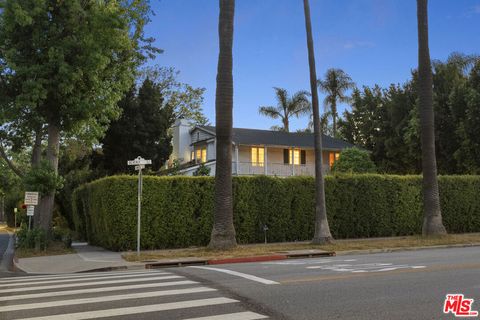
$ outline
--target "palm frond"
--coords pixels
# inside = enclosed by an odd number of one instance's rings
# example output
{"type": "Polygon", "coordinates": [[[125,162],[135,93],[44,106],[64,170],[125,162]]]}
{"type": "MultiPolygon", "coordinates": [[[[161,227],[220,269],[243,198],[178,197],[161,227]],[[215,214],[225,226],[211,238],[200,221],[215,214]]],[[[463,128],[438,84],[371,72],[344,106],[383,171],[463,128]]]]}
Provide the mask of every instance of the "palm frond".
{"type": "Polygon", "coordinates": [[[268,117],[275,119],[279,118],[283,118],[282,114],[278,111],[276,107],[270,106],[260,106],[259,109],[259,113],[268,117]]]}

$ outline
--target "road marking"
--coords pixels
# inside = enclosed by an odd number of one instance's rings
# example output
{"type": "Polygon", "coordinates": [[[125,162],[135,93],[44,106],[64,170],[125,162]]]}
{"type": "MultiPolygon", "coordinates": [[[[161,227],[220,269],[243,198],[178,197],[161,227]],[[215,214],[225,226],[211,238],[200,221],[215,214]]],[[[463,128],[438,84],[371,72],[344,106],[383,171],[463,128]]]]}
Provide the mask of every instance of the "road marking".
{"type": "Polygon", "coordinates": [[[155,271],[136,271],[126,272],[122,271],[110,272],[100,272],[79,274],[77,273],[69,274],[51,275],[45,276],[45,275],[17,277],[5,279],[0,280],[0,284],[9,283],[25,282],[35,280],[49,280],[64,279],[79,278],[94,277],[98,277],[114,275],[118,275],[123,274],[121,275],[140,274],[151,274],[156,273],[167,274],[171,274],[171,273],[155,271]]]}
{"type": "Polygon", "coordinates": [[[198,266],[191,266],[188,268],[193,268],[202,269],[221,272],[240,277],[257,282],[268,285],[279,284],[279,283],[274,281],[262,278],[256,276],[243,273],[226,269],[208,267],[198,266]]]}
{"type": "Polygon", "coordinates": [[[24,287],[20,288],[4,289],[1,290],[0,293],[6,293],[26,291],[33,291],[54,289],[69,288],[75,287],[92,286],[109,284],[113,284],[133,282],[148,282],[156,280],[163,280],[184,278],[184,277],[173,275],[169,276],[162,276],[146,278],[138,279],[129,279],[115,280],[99,281],[80,283],[68,284],[39,286],[37,287],[30,287],[26,288],[24,287]]]}
{"type": "Polygon", "coordinates": [[[337,264],[331,265],[311,266],[307,266],[306,269],[314,269],[329,270],[339,272],[366,273],[364,272],[378,272],[391,271],[399,269],[410,269],[408,268],[416,269],[425,268],[425,266],[396,265],[394,265],[391,263],[367,263],[365,264],[357,264],[353,265],[349,264],[337,264]]]}
{"type": "Polygon", "coordinates": [[[0,307],[0,312],[9,312],[14,311],[47,308],[61,306],[70,306],[75,305],[96,303],[117,301],[133,299],[151,298],[156,297],[174,295],[197,293],[216,291],[216,289],[204,287],[198,287],[196,288],[180,289],[138,293],[119,295],[104,296],[98,297],[78,299],[58,300],[47,302],[25,304],[15,305],[11,305],[0,307]]]}
{"type": "Polygon", "coordinates": [[[85,289],[71,290],[30,294],[17,295],[0,297],[0,301],[13,301],[21,299],[28,299],[50,297],[58,296],[75,295],[79,294],[92,293],[109,292],[126,290],[141,289],[162,287],[183,285],[187,285],[198,284],[198,282],[187,280],[183,280],[181,281],[164,282],[156,283],[152,283],[137,285],[116,286],[110,287],[106,287],[85,289]]]}
{"type": "MultiPolygon", "coordinates": [[[[89,277],[69,279],[58,279],[38,281],[28,282],[28,285],[47,284],[60,283],[75,282],[93,280],[98,280],[99,276],[94,277],[89,277]]],[[[142,274],[114,275],[103,278],[113,279],[120,278],[127,278],[146,277],[150,277],[153,273],[142,273],[142,274]]],[[[25,286],[25,283],[21,282],[22,283],[15,283],[3,284],[5,283],[0,284],[0,288],[19,286],[25,286]]],[[[169,275],[172,273],[164,273],[159,272],[154,275],[169,275]]]]}
{"type": "Polygon", "coordinates": [[[252,312],[237,312],[239,313],[221,314],[223,315],[210,316],[195,318],[183,319],[186,320],[250,320],[265,319],[269,317],[263,315],[252,312]]]}
{"type": "Polygon", "coordinates": [[[41,317],[37,317],[18,319],[19,320],[73,320],[94,319],[104,317],[109,317],[130,315],[163,311],[170,310],[189,308],[234,303],[238,302],[237,300],[221,297],[223,298],[215,298],[195,300],[151,305],[147,305],[135,307],[129,307],[113,309],[83,312],[57,315],[52,315],[41,317]]]}

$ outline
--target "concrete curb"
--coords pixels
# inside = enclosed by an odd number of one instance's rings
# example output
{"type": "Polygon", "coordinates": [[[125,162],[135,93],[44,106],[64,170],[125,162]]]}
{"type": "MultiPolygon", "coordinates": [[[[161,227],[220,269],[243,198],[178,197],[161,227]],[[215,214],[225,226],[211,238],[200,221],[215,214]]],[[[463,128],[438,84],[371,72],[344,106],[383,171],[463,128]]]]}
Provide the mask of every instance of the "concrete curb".
{"type": "Polygon", "coordinates": [[[270,255],[268,256],[260,256],[242,257],[234,258],[216,259],[208,260],[206,264],[210,265],[227,264],[238,263],[259,262],[272,261],[289,259],[287,255],[270,255]]]}

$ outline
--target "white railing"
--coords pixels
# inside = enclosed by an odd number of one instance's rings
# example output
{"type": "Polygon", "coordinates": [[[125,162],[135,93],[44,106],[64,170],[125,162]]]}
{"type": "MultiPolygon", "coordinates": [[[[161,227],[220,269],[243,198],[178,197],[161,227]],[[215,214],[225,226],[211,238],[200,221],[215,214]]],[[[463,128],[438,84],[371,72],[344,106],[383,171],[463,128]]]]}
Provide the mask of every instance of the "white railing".
{"type": "MultiPolygon", "coordinates": [[[[267,163],[262,166],[249,162],[239,162],[238,165],[238,174],[236,168],[237,168],[237,163],[233,161],[233,168],[232,172],[240,175],[261,175],[284,176],[315,176],[315,168],[314,164],[300,165],[295,165],[279,163],[267,163]]],[[[323,172],[327,175],[330,171],[330,167],[327,165],[323,165],[323,172]]]]}

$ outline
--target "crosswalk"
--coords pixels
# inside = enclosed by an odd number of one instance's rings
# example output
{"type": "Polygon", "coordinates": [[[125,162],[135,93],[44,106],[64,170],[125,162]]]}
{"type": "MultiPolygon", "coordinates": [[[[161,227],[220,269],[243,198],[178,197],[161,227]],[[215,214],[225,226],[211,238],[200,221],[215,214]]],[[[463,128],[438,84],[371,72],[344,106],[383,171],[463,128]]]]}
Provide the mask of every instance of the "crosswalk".
{"type": "Polygon", "coordinates": [[[267,316],[248,310],[240,301],[224,296],[215,289],[167,271],[136,271],[100,272],[96,273],[37,276],[30,276],[0,279],[0,320],[72,320],[105,318],[112,319],[148,319],[219,320],[246,320],[267,319],[267,316]]]}

